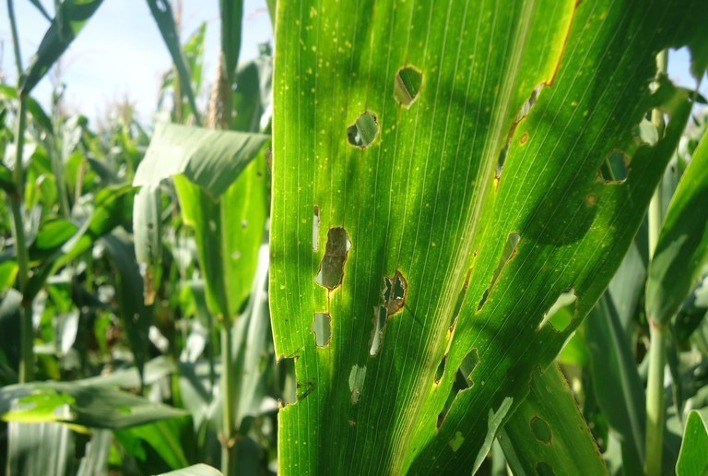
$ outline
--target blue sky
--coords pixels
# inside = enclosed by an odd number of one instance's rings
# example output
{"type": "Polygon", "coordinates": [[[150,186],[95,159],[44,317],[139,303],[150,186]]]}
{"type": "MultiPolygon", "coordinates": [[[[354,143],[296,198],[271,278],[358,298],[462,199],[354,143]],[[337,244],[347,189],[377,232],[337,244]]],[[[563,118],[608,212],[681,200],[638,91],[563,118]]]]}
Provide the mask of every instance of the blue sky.
{"type": "MultiPolygon", "coordinates": [[[[171,61],[145,0],[105,0],[61,60],[61,78],[66,83],[65,102],[70,112],[80,112],[94,119],[104,117],[112,102],[126,98],[135,104],[142,120],[149,120],[156,106],[161,74],[170,68],[171,61]]],[[[217,0],[183,0],[182,34],[184,39],[203,23],[207,23],[205,71],[208,83],[214,78],[217,64],[219,31],[217,0]]],[[[272,30],[265,0],[245,0],[243,39],[241,61],[257,57],[259,44],[272,41],[272,30]]],[[[27,0],[15,0],[16,15],[19,25],[23,61],[26,65],[39,44],[47,27],[47,22],[27,0]]],[[[15,69],[6,3],[0,0],[0,70],[12,85],[15,81],[15,69]]],[[[681,50],[670,55],[669,76],[677,83],[689,87],[696,86],[689,73],[689,56],[687,50],[681,50]]],[[[33,95],[44,104],[48,103],[56,76],[50,73],[37,87],[33,95]]],[[[705,81],[700,91],[708,95],[705,81]]],[[[44,0],[43,4],[52,5],[50,1],[44,0]]]]}
{"type": "MultiPolygon", "coordinates": [[[[149,119],[156,106],[161,75],[171,67],[171,60],[145,0],[105,0],[61,59],[61,77],[66,84],[65,101],[70,112],[80,112],[92,118],[102,117],[113,101],[128,98],[136,105],[142,119],[149,119]]],[[[219,35],[218,0],[183,0],[182,37],[186,38],[204,22],[208,23],[205,51],[205,72],[208,83],[215,75],[217,66],[219,35]]],[[[259,43],[272,42],[272,30],[265,0],[245,0],[242,61],[257,57],[259,43]]],[[[27,0],[15,0],[15,11],[19,27],[23,62],[25,66],[38,46],[49,24],[27,0]]],[[[15,83],[15,68],[6,2],[0,3],[0,68],[10,85],[15,83]]],[[[51,73],[42,80],[32,94],[46,105],[51,95],[53,78],[51,73]]],[[[43,0],[43,4],[49,7],[53,3],[43,0]]]]}

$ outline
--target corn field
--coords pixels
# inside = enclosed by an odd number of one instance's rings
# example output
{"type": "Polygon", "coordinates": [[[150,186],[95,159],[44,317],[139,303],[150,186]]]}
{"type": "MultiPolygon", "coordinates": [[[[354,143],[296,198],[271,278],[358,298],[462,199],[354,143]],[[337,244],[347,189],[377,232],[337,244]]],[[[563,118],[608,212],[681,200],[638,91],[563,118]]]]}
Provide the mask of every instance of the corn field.
{"type": "Polygon", "coordinates": [[[86,115],[65,113],[58,91],[47,104],[36,97],[36,86],[53,69],[101,5],[103,0],[30,1],[48,22],[31,60],[23,65],[15,0],[6,0],[15,72],[0,78],[0,365],[0,472],[9,475],[523,475],[708,475],[708,101],[698,92],[708,67],[708,4],[699,0],[268,0],[275,39],[256,59],[241,62],[244,0],[219,0],[219,20],[183,34],[176,7],[166,0],[145,0],[173,66],[163,74],[154,119],[145,121],[125,104],[104,124],[93,124],[86,115]],[[204,48],[206,28],[217,28],[220,40],[217,78],[206,81],[204,48]],[[673,84],[667,73],[675,51],[688,50],[693,88],[673,84]]]}

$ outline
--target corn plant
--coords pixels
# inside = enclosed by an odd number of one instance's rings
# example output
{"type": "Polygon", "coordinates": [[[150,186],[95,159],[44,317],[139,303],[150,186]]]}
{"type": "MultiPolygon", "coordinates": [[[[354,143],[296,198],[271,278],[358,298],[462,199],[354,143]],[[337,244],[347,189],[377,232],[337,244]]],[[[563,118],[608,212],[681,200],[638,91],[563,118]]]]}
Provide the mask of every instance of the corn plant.
{"type": "Polygon", "coordinates": [[[702,474],[705,470],[708,332],[706,120],[691,110],[706,100],[694,91],[673,85],[666,76],[668,49],[688,46],[697,87],[705,73],[707,20],[699,0],[632,2],[552,0],[419,2],[282,0],[266,2],[276,30],[274,69],[267,47],[259,59],[239,65],[243,1],[220,1],[220,55],[216,82],[204,82],[205,23],[183,41],[172,5],[165,0],[146,0],[174,67],[164,75],[155,124],[139,125],[127,107],[96,132],[85,117],[65,117],[55,101],[48,113],[32,96],[32,89],[74,39],[102,2],[56,1],[53,12],[32,1],[50,25],[30,66],[22,66],[12,0],[7,0],[19,81],[0,87],[0,150],[13,159],[0,166],[0,187],[9,200],[0,210],[3,252],[0,261],[0,463],[9,474],[469,474],[702,474]]]}
{"type": "MultiPolygon", "coordinates": [[[[456,2],[342,2],[336,5],[304,1],[285,1],[278,4],[276,22],[271,301],[277,355],[295,360],[297,402],[280,409],[279,466],[284,474],[467,474],[478,470],[502,426],[506,435],[514,471],[544,474],[603,473],[603,465],[572,405],[547,405],[546,388],[558,388],[554,398],[563,399],[557,373],[547,368],[602,294],[641,223],[655,189],[689,115],[692,94],[671,85],[657,69],[655,55],[667,48],[688,45],[694,50],[694,72],[699,79],[705,70],[701,33],[707,27],[698,2],[456,2]],[[574,304],[565,320],[551,320],[549,311],[566,298],[574,304]],[[533,435],[558,455],[554,459],[528,450],[533,435]],[[654,108],[669,118],[665,129],[644,121],[654,108]],[[654,128],[654,143],[642,139],[640,128],[654,128]]],[[[656,462],[648,463],[647,472],[657,474],[656,462]]],[[[700,241],[705,221],[698,220],[700,241]]]]}

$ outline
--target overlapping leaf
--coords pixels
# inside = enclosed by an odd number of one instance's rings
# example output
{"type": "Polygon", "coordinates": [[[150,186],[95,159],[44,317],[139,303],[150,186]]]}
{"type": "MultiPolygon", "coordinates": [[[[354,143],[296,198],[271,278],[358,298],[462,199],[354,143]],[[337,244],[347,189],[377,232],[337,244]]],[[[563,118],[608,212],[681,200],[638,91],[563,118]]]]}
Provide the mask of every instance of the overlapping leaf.
{"type": "Polygon", "coordinates": [[[297,0],[279,4],[276,24],[271,301],[277,353],[295,359],[299,401],[280,410],[280,466],[282,474],[467,474],[477,469],[501,425],[527,393],[533,370],[547,366],[607,285],[635,233],[690,111],[689,95],[662,80],[650,89],[658,50],[695,41],[708,26],[698,1],[685,0],[630,3],[595,1],[446,2],[348,1],[336,5],[297,0]],[[644,144],[635,130],[647,111],[660,105],[671,118],[665,136],[654,145],[644,144]],[[560,295],[576,295],[574,318],[561,329],[543,318],[560,295]],[[607,159],[625,161],[627,179],[605,179],[600,170],[607,159]],[[319,314],[331,324],[331,341],[318,347],[313,325],[319,314]],[[410,81],[410,69],[421,73],[420,81],[410,81]],[[469,383],[459,384],[460,370],[469,383]]]}

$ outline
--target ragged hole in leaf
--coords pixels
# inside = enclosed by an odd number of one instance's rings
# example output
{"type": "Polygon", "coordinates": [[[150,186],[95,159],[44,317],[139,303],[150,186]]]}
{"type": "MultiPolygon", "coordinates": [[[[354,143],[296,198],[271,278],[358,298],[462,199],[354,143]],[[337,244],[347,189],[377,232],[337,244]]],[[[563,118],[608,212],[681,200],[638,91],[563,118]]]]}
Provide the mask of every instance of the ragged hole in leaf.
{"type": "Polygon", "coordinates": [[[407,295],[407,282],[400,271],[396,270],[393,277],[384,276],[384,289],[382,294],[388,317],[400,311],[404,307],[407,295]]]}
{"type": "Polygon", "coordinates": [[[376,114],[370,111],[366,111],[360,115],[352,125],[347,128],[347,137],[349,144],[356,147],[365,148],[369,146],[375,139],[379,132],[379,126],[376,114]]]}
{"type": "Polygon", "coordinates": [[[458,371],[464,379],[467,388],[473,386],[472,378],[472,374],[475,368],[479,362],[479,355],[477,349],[472,349],[465,357],[462,362],[460,366],[458,371]]]}
{"type": "Polygon", "coordinates": [[[504,268],[508,262],[514,255],[520,241],[520,235],[517,233],[509,233],[503,252],[498,265],[495,271],[489,287],[485,291],[478,305],[477,311],[481,310],[487,299],[491,290],[495,284],[504,268]]]}
{"type": "Polygon", "coordinates": [[[315,342],[318,347],[325,347],[330,344],[331,336],[331,316],[327,313],[315,313],[313,321],[312,329],[315,336],[315,342]]]}
{"type": "Polygon", "coordinates": [[[348,252],[351,247],[351,242],[345,229],[341,227],[329,228],[325,250],[325,254],[322,260],[318,274],[315,280],[318,284],[332,290],[340,286],[343,280],[344,266],[348,256],[348,252]]]}
{"type": "Polygon", "coordinates": [[[377,355],[380,349],[383,339],[385,330],[387,315],[387,311],[385,306],[375,306],[374,310],[373,327],[371,339],[371,343],[369,353],[372,356],[377,355]]]}
{"type": "Polygon", "coordinates": [[[394,96],[398,103],[404,107],[409,108],[416,100],[419,94],[422,85],[423,77],[421,71],[412,66],[405,66],[400,69],[396,75],[394,86],[394,96]]]}
{"type": "Polygon", "coordinates": [[[476,348],[470,351],[463,359],[455,375],[455,380],[452,385],[450,393],[442,410],[437,419],[437,428],[440,429],[444,421],[460,391],[463,391],[472,387],[473,383],[472,375],[475,368],[479,362],[479,354],[476,348]]]}
{"type": "Polygon", "coordinates": [[[399,270],[395,270],[394,276],[384,276],[384,285],[381,294],[381,304],[374,307],[373,327],[369,354],[372,356],[377,355],[382,345],[386,324],[387,318],[399,312],[404,308],[407,296],[407,282],[399,270]]]}
{"type": "Polygon", "coordinates": [[[276,368],[280,387],[282,391],[279,399],[281,407],[296,403],[297,401],[297,389],[295,370],[295,358],[291,357],[290,358],[282,357],[277,362],[276,368]]]}
{"type": "Polygon", "coordinates": [[[444,374],[445,366],[447,357],[446,353],[441,360],[436,370],[435,378],[434,380],[436,385],[439,384],[444,374]]]}
{"type": "Polygon", "coordinates": [[[351,401],[352,405],[358,404],[361,394],[361,390],[363,387],[366,374],[366,367],[362,366],[354,365],[351,370],[348,381],[349,387],[351,394],[351,401]]]}
{"type": "Polygon", "coordinates": [[[315,205],[314,208],[313,218],[312,233],[313,251],[316,252],[319,250],[319,235],[320,217],[320,213],[319,206],[315,205]]]}
{"type": "Polygon", "coordinates": [[[551,430],[547,422],[539,417],[535,415],[530,421],[530,428],[536,439],[545,444],[550,444],[552,439],[552,435],[551,430]]]}
{"type": "MultiPolygon", "coordinates": [[[[506,143],[497,160],[497,165],[495,175],[495,182],[497,189],[500,182],[504,165],[514,133],[519,123],[527,116],[537,100],[539,93],[544,86],[543,84],[536,87],[531,93],[529,97],[521,107],[510,130],[506,143]]],[[[524,132],[519,140],[520,145],[524,145],[528,142],[529,136],[528,132],[524,132]]]]}
{"type": "Polygon", "coordinates": [[[555,476],[555,473],[553,469],[548,463],[544,462],[538,462],[535,467],[535,469],[537,476],[555,476]]]}
{"type": "Polygon", "coordinates": [[[577,301],[577,297],[573,288],[567,292],[562,293],[544,315],[542,320],[538,326],[538,330],[540,330],[550,323],[554,330],[558,332],[563,332],[570,324],[574,317],[574,308],[573,304],[577,301]]]}
{"type": "Polygon", "coordinates": [[[620,150],[613,150],[606,158],[600,168],[600,175],[605,182],[606,183],[621,183],[626,181],[628,175],[627,158],[620,150]]]}

